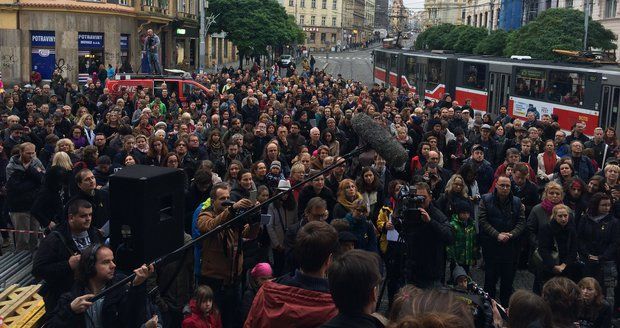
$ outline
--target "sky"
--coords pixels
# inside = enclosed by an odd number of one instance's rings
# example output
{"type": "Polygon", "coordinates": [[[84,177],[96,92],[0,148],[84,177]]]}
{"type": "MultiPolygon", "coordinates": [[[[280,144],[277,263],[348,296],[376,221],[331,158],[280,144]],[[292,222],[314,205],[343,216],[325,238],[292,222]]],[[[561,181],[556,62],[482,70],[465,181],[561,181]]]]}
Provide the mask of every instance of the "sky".
{"type": "Polygon", "coordinates": [[[405,7],[413,9],[416,11],[421,11],[423,7],[424,3],[424,0],[403,0],[405,7]]]}

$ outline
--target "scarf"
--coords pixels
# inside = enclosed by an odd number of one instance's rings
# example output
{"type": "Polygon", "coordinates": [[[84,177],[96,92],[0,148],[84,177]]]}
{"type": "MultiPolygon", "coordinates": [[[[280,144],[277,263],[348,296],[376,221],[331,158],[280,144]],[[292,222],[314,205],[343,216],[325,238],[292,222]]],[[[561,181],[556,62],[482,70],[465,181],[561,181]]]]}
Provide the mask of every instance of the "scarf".
{"type": "Polygon", "coordinates": [[[353,203],[359,199],[363,199],[363,197],[358,191],[355,198],[351,201],[350,202],[342,192],[342,194],[338,196],[338,202],[344,206],[350,212],[352,212],[353,207],[353,203]]]}
{"type": "Polygon", "coordinates": [[[545,170],[546,175],[547,174],[552,174],[554,171],[555,165],[556,167],[557,158],[555,153],[549,154],[545,152],[543,154],[543,158],[545,170]]]}
{"type": "Polygon", "coordinates": [[[552,202],[548,199],[544,199],[541,203],[541,207],[544,209],[548,216],[550,216],[552,213],[553,208],[555,205],[562,204],[562,200],[558,203],[554,203],[552,202]]]}

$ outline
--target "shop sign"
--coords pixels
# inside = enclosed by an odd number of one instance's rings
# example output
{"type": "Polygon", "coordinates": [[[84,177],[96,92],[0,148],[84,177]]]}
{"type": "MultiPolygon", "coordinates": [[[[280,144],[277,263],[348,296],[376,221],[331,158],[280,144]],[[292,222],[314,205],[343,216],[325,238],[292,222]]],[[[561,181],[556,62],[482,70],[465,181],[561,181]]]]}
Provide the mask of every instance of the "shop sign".
{"type": "Polygon", "coordinates": [[[34,47],[55,47],[55,32],[53,31],[32,31],[31,34],[31,46],[34,47]]]}
{"type": "Polygon", "coordinates": [[[83,49],[104,49],[104,35],[101,33],[78,33],[78,49],[82,50],[83,49]]]}

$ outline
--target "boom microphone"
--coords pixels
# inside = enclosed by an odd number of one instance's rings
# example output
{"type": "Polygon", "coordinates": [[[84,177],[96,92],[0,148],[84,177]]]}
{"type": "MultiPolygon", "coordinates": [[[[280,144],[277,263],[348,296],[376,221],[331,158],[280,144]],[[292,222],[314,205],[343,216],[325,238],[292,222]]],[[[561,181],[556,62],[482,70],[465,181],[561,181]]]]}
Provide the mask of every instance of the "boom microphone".
{"type": "Polygon", "coordinates": [[[362,113],[358,113],[351,118],[352,127],[359,137],[373,149],[392,166],[397,167],[402,167],[408,160],[408,153],[400,143],[396,141],[389,131],[375,123],[373,119],[366,114],[362,113]]]}

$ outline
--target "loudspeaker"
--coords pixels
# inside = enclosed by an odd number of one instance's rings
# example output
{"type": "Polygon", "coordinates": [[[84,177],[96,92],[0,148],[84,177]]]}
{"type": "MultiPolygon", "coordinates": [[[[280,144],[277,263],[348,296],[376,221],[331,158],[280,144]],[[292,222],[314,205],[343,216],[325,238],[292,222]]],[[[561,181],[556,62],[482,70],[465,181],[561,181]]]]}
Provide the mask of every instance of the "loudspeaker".
{"type": "Polygon", "coordinates": [[[182,246],[184,238],[183,222],[184,214],[184,173],[179,169],[139,165],[134,165],[122,169],[110,177],[110,194],[111,208],[110,231],[110,242],[115,254],[115,261],[119,269],[129,271],[134,269],[182,246]]]}

